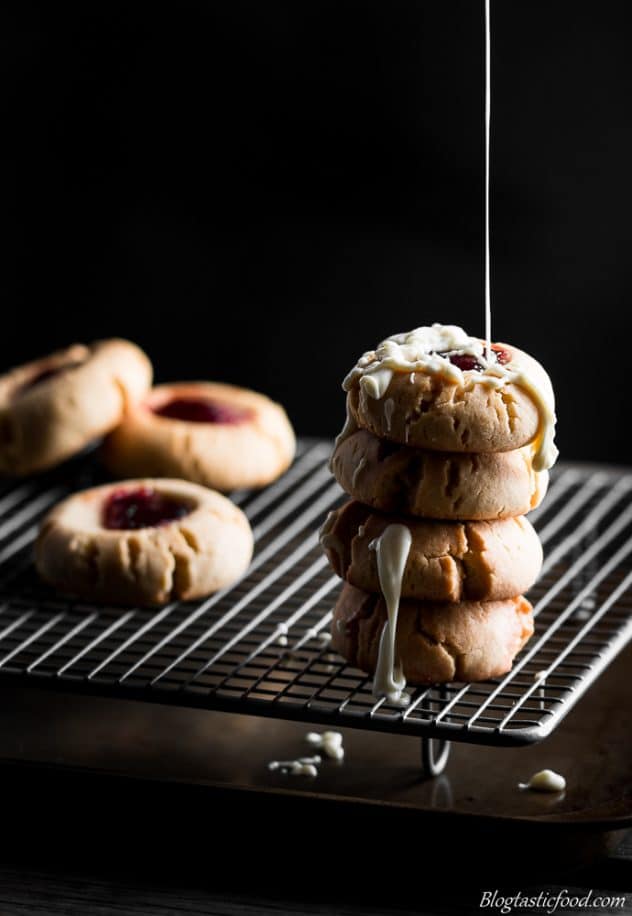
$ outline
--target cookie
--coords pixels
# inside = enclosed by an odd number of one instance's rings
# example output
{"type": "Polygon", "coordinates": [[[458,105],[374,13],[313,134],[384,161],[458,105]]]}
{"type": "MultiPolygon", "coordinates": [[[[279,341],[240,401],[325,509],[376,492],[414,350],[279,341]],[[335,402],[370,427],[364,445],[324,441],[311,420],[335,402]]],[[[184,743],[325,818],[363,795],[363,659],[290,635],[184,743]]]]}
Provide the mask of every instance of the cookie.
{"type": "Polygon", "coordinates": [[[534,509],[544,497],[548,484],[548,472],[533,470],[531,446],[506,452],[475,454],[436,452],[412,448],[379,438],[364,430],[357,430],[337,443],[332,456],[331,468],[339,484],[353,498],[381,511],[407,514],[434,519],[452,519],[471,520],[505,518],[522,515],[534,509]]]}
{"type": "Polygon", "coordinates": [[[52,467],[82,450],[93,441],[113,429],[120,421],[126,408],[145,394],[151,385],[152,369],[149,359],[136,345],[124,340],[112,339],[97,342],[89,346],[78,344],[12,370],[0,377],[0,472],[15,475],[25,475],[52,467]]]}
{"type": "Polygon", "coordinates": [[[165,476],[182,478],[224,491],[264,486],[279,477],[291,464],[295,450],[295,435],[283,408],[262,394],[225,384],[193,382],[158,386],[141,402],[131,407],[123,421],[104,443],[102,455],[105,465],[117,476],[165,476]]]}
{"type": "Polygon", "coordinates": [[[38,574],[56,589],[99,602],[148,606],[163,604],[172,600],[204,597],[235,582],[247,569],[252,555],[253,539],[249,523],[242,511],[221,495],[198,485],[179,480],[143,479],[115,483],[82,491],[61,502],[43,520],[35,547],[35,561],[38,574]]]}
{"type": "Polygon", "coordinates": [[[536,470],[546,469],[554,463],[558,453],[552,441],[555,423],[553,390],[547,373],[535,359],[509,344],[494,344],[487,360],[483,342],[452,326],[433,325],[387,339],[376,350],[367,352],[345,379],[348,413],[359,426],[380,437],[418,448],[449,452],[481,453],[510,451],[534,443],[534,466],[536,470]]]}
{"type": "Polygon", "coordinates": [[[527,590],[534,584],[542,565],[542,548],[535,530],[524,517],[463,523],[415,519],[381,514],[358,502],[351,501],[329,514],[321,532],[321,543],[336,574],[358,588],[370,593],[379,593],[381,589],[378,573],[376,543],[390,524],[404,524],[412,537],[401,584],[401,597],[434,602],[489,601],[510,598],[527,590]]]}
{"type": "MultiPolygon", "coordinates": [[[[533,613],[531,604],[522,596],[503,600],[484,602],[471,601],[454,604],[401,600],[396,635],[396,659],[401,663],[404,676],[409,683],[418,685],[456,681],[473,682],[500,676],[510,671],[515,657],[533,634],[533,613]]],[[[380,639],[387,617],[384,602],[380,596],[368,594],[346,583],[333,610],[331,647],[353,666],[372,675],[375,671],[380,639]]]]}

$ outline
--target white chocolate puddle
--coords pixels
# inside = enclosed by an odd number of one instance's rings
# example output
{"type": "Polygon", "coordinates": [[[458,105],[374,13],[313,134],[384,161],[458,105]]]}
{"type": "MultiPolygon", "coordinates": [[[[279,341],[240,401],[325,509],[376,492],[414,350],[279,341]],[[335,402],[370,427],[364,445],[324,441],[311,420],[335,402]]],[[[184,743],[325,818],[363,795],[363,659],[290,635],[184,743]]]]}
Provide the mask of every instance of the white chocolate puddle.
{"type": "Polygon", "coordinates": [[[410,531],[404,524],[392,524],[387,526],[381,535],[369,544],[369,549],[376,552],[378,573],[381,591],[386,605],[387,617],[381,635],[372,693],[377,697],[386,697],[389,702],[402,706],[409,705],[410,695],[405,692],[406,681],[401,668],[395,657],[396,632],[402,581],[412,539],[410,531]]]}
{"type": "Polygon", "coordinates": [[[566,787],[566,781],[563,776],[549,769],[544,769],[532,775],[528,782],[519,784],[520,790],[532,790],[544,792],[551,792],[555,793],[564,791],[566,787]]]}
{"type": "MultiPolygon", "coordinates": [[[[395,373],[409,373],[412,382],[415,372],[441,376],[464,390],[471,390],[475,384],[484,384],[494,388],[502,388],[509,384],[522,388],[536,405],[539,417],[539,429],[533,444],[533,468],[538,471],[550,468],[555,463],[558,453],[554,440],[556,419],[553,389],[547,373],[535,360],[529,359],[527,367],[521,365],[521,353],[510,348],[505,351],[514,356],[510,362],[501,365],[493,349],[487,359],[485,343],[470,336],[459,326],[437,324],[423,326],[406,333],[393,335],[380,343],[376,350],[366,352],[344,379],[343,387],[347,392],[358,384],[367,396],[377,399],[383,398],[395,373]],[[464,371],[439,353],[473,356],[483,369],[464,371]]],[[[344,441],[357,427],[348,411],[346,423],[336,442],[344,441]]],[[[388,429],[392,417],[388,399],[385,403],[385,413],[388,429]]]]}
{"type": "Polygon", "coordinates": [[[317,767],[322,761],[321,757],[317,755],[312,757],[302,757],[294,760],[280,761],[271,761],[268,765],[268,769],[272,771],[279,770],[283,773],[295,776],[307,776],[314,777],[318,775],[317,767]]]}
{"type": "Polygon", "coordinates": [[[322,749],[329,758],[339,761],[344,759],[343,736],[340,732],[326,731],[324,733],[310,732],[306,735],[306,741],[313,746],[322,749]]]}
{"type": "MultiPolygon", "coordinates": [[[[285,775],[316,777],[319,773],[318,767],[322,764],[323,758],[319,755],[299,757],[293,760],[271,761],[268,765],[269,771],[279,771],[285,775]]],[[[331,759],[339,762],[344,759],[343,736],[341,732],[325,731],[324,733],[308,732],[305,739],[311,746],[321,748],[326,756],[331,759]]]]}

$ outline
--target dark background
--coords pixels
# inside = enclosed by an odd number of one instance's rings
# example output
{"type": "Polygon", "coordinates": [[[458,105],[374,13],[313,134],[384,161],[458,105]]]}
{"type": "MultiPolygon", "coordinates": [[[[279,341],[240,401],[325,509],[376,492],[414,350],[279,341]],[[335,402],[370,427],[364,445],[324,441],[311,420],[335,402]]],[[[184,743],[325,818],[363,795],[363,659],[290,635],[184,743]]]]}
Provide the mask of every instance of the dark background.
{"type": "MultiPolygon", "coordinates": [[[[149,350],[159,380],[208,377],[253,386],[284,402],[300,433],[333,435],[343,420],[341,378],[359,354],[390,333],[439,320],[482,333],[482,4],[473,0],[357,0],[235,0],[220,2],[173,2],[170,6],[105,2],[3,5],[3,220],[5,230],[0,363],[3,368],[72,340],[127,335],[149,350]]],[[[627,405],[630,358],[632,94],[630,3],[568,0],[493,1],[493,273],[494,337],[529,349],[548,367],[558,392],[559,442],[563,456],[628,462],[627,405]]]]}

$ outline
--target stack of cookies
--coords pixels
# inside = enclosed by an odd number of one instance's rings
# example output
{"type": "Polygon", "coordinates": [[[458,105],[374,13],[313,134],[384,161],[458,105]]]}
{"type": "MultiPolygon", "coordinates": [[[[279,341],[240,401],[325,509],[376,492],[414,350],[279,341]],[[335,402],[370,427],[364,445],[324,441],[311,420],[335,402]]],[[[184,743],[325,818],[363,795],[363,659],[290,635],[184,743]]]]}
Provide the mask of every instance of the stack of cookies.
{"type": "Polygon", "coordinates": [[[436,325],[392,338],[363,356],[345,380],[348,420],[335,445],[331,463],[333,474],[352,499],[330,514],[322,530],[321,541],[335,572],[345,581],[333,613],[332,646],[353,665],[375,675],[374,693],[405,704],[404,683],[422,684],[482,680],[505,673],[534,630],[532,607],[522,595],[536,580],[542,564],[542,547],[525,514],[541,502],[548,483],[547,467],[555,460],[553,396],[547,374],[531,357],[503,343],[490,349],[458,328],[436,325]]]}

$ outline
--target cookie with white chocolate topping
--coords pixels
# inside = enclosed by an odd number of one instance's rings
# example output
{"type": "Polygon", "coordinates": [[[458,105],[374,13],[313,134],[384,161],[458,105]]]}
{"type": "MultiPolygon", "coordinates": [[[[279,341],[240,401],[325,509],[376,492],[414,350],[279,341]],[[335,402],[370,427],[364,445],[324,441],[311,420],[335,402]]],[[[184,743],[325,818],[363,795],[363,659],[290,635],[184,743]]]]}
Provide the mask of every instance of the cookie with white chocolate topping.
{"type": "Polygon", "coordinates": [[[529,355],[507,344],[493,344],[489,352],[482,341],[466,334],[461,328],[436,324],[391,337],[381,343],[376,350],[365,353],[345,379],[343,386],[348,393],[347,410],[357,425],[378,436],[415,447],[439,451],[474,453],[503,452],[533,444],[535,470],[551,467],[558,455],[553,440],[555,421],[553,390],[548,375],[539,363],[529,355]]]}

